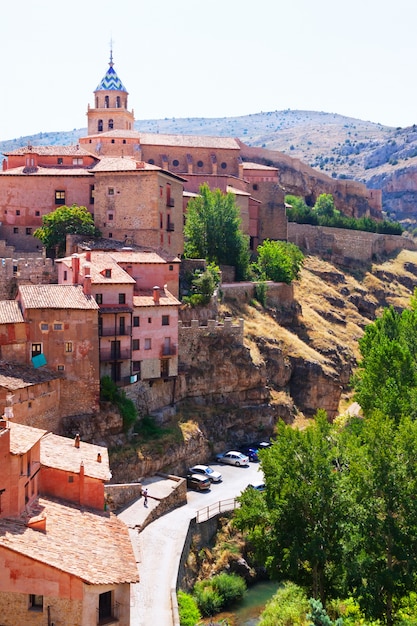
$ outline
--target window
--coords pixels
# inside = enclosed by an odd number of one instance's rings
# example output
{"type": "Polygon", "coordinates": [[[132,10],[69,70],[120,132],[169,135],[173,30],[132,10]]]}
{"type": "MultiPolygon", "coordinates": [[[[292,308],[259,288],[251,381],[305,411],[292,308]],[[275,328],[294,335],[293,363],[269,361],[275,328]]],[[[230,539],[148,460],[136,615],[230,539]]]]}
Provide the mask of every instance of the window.
{"type": "Polygon", "coordinates": [[[76,157],[78,158],[73,158],[72,162],[74,166],[75,165],[83,165],[83,158],[80,158],[76,157]]]}
{"type": "Polygon", "coordinates": [[[111,130],[113,129],[114,125],[113,119],[109,119],[108,124],[108,129],[111,130]]]}
{"type": "Polygon", "coordinates": [[[62,165],[63,163],[63,159],[62,157],[58,157],[57,159],[57,163],[58,165],[62,165]]]}
{"type": "Polygon", "coordinates": [[[133,339],[132,344],[132,349],[135,350],[139,350],[140,348],[140,340],[138,339],[133,339]]]}
{"type": "Polygon", "coordinates": [[[224,169],[228,168],[227,167],[227,164],[224,162],[221,163],[221,168],[224,169]]]}
{"type": "Polygon", "coordinates": [[[105,269],[105,270],[104,274],[106,278],[111,278],[112,273],[111,270],[112,269],[105,269]]]}
{"type": "Polygon", "coordinates": [[[68,483],[73,483],[74,481],[74,477],[73,475],[69,475],[68,478],[68,483]]]}
{"type": "Polygon", "coordinates": [[[43,611],[43,596],[41,595],[30,594],[29,597],[29,607],[31,610],[42,611],[43,611]]]}
{"type": "Polygon", "coordinates": [[[16,210],[16,216],[20,216],[20,210],[16,210]]]}
{"type": "Polygon", "coordinates": [[[100,304],[99,305],[103,303],[103,295],[101,293],[97,293],[95,296],[95,301],[96,299],[97,304],[100,304]]]}
{"type": "Polygon", "coordinates": [[[197,163],[197,166],[201,168],[202,166],[203,168],[203,163],[200,159],[197,163]]]}
{"type": "Polygon", "coordinates": [[[38,216],[36,217],[40,216],[40,211],[36,210],[35,212],[35,216],[38,216]]]}
{"type": "Polygon", "coordinates": [[[114,188],[110,187],[112,188],[108,188],[108,195],[110,196],[114,195],[114,188]]]}
{"type": "Polygon", "coordinates": [[[13,229],[13,233],[16,234],[18,234],[19,231],[18,227],[14,227],[13,229]]]}
{"type": "Polygon", "coordinates": [[[94,204],[94,185],[90,185],[90,204],[94,204]]]}
{"type": "Polygon", "coordinates": [[[149,338],[145,338],[144,343],[144,349],[147,350],[151,350],[151,339],[149,338]]]}
{"type": "Polygon", "coordinates": [[[151,324],[152,322],[152,318],[150,317],[148,317],[148,324],[151,324]]]}
{"type": "Polygon", "coordinates": [[[112,592],[108,591],[100,594],[99,597],[99,623],[103,622],[101,621],[112,617],[112,592]]]}
{"type": "Polygon", "coordinates": [[[55,204],[62,205],[66,204],[65,203],[65,191],[63,190],[56,190],[55,193],[55,204]]]}
{"type": "Polygon", "coordinates": [[[254,190],[256,190],[254,191],[258,190],[258,183],[257,185],[256,183],[252,185],[253,189],[254,190]]]}
{"type": "Polygon", "coordinates": [[[109,238],[112,238],[112,232],[109,232],[108,235],[109,238]]]}
{"type": "Polygon", "coordinates": [[[71,342],[66,342],[65,345],[65,352],[68,353],[72,353],[73,349],[73,343],[71,342]]]}
{"type": "Polygon", "coordinates": [[[174,159],[173,162],[173,166],[177,167],[179,165],[179,161],[176,159],[174,159]]]}
{"type": "Polygon", "coordinates": [[[104,102],[105,108],[109,108],[109,97],[107,94],[104,99],[104,102]]]}
{"type": "Polygon", "coordinates": [[[63,324],[61,323],[54,323],[54,330],[61,331],[63,330],[63,324]]]}
{"type": "Polygon", "coordinates": [[[150,159],[149,158],[148,163],[153,165],[154,163],[154,159],[150,159]]]}
{"type": "Polygon", "coordinates": [[[134,372],[140,372],[140,361],[132,361],[132,368],[134,372]]]}
{"type": "Polygon", "coordinates": [[[41,331],[48,331],[49,327],[48,323],[41,323],[41,331]]]}
{"type": "Polygon", "coordinates": [[[103,120],[99,119],[101,120],[98,120],[98,132],[102,132],[103,130],[103,120]]]}
{"type": "Polygon", "coordinates": [[[26,227],[26,235],[31,235],[32,233],[32,228],[30,227],[26,227]]]}
{"type": "Polygon", "coordinates": [[[169,265],[169,271],[173,271],[173,265],[169,265]]]}
{"type": "Polygon", "coordinates": [[[66,281],[67,281],[67,271],[66,269],[63,273],[63,280],[66,281]]]}
{"type": "Polygon", "coordinates": [[[108,216],[108,220],[111,221],[112,221],[114,216],[112,215],[114,214],[109,214],[108,216]]]}
{"type": "Polygon", "coordinates": [[[125,293],[119,293],[118,298],[119,304],[125,304],[126,302],[126,297],[125,293]]]}
{"type": "Polygon", "coordinates": [[[32,343],[31,346],[31,356],[32,358],[42,354],[42,343],[32,343]]]}
{"type": "Polygon", "coordinates": [[[116,108],[120,108],[121,107],[120,100],[120,96],[117,96],[116,99],[116,108]]]}
{"type": "Polygon", "coordinates": [[[169,321],[169,315],[162,315],[162,326],[168,326],[170,322],[169,321]]]}
{"type": "Polygon", "coordinates": [[[63,365],[58,365],[57,368],[58,371],[63,371],[65,370],[65,366],[63,365]]]}
{"type": "Polygon", "coordinates": [[[133,326],[135,327],[139,327],[140,325],[140,320],[139,316],[134,316],[133,319],[133,326]]]}

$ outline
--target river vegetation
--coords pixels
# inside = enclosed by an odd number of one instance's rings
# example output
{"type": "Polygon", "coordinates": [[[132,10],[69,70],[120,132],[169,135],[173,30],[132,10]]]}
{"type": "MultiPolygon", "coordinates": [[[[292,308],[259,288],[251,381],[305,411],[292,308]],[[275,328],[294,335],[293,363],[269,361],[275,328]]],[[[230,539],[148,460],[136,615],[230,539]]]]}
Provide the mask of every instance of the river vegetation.
{"type": "Polygon", "coordinates": [[[240,496],[241,508],[235,512],[235,527],[245,532],[258,562],[264,563],[271,578],[291,582],[304,590],[307,598],[318,599],[335,619],[343,616],[345,624],[417,624],[417,609],[414,601],[417,582],[417,427],[416,414],[417,372],[416,294],[409,308],[400,313],[389,307],[374,323],[367,326],[359,345],[361,358],[357,372],[352,381],[356,400],[362,405],[363,417],[343,415],[330,424],[324,411],[318,411],[313,423],[301,430],[280,422],[272,447],[260,453],[266,488],[264,493],[244,493],[240,496]]]}

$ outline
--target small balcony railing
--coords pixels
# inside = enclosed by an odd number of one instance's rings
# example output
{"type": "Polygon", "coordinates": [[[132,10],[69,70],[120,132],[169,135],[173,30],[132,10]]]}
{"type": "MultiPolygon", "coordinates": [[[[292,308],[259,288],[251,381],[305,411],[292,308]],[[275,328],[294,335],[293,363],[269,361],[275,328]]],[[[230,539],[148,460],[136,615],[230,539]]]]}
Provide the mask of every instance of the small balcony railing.
{"type": "Polygon", "coordinates": [[[171,197],[167,199],[167,206],[170,207],[174,207],[175,205],[175,199],[172,197],[171,197]]]}
{"type": "Polygon", "coordinates": [[[126,327],[107,328],[103,328],[99,329],[99,335],[103,337],[116,336],[130,336],[131,334],[131,328],[129,325],[128,327],[124,326],[126,327]]]}
{"type": "Polygon", "coordinates": [[[175,230],[174,225],[174,223],[172,222],[170,222],[168,223],[166,228],[167,232],[173,232],[175,230]]]}
{"type": "Polygon", "coordinates": [[[131,349],[122,347],[119,350],[106,348],[100,348],[100,360],[103,361],[131,360],[131,349]]]}
{"type": "Polygon", "coordinates": [[[177,353],[177,347],[175,344],[171,344],[168,346],[162,346],[160,352],[160,357],[164,357],[175,356],[177,353]]]}

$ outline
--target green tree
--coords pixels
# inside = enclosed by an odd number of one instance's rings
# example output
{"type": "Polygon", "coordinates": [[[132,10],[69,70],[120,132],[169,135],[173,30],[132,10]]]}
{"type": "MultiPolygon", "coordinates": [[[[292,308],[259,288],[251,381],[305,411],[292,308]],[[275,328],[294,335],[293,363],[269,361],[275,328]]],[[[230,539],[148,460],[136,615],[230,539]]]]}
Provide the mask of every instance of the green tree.
{"type": "Polygon", "coordinates": [[[279,579],[287,579],[309,588],[313,597],[320,598],[324,602],[327,594],[331,592],[339,577],[340,541],[342,514],[338,487],[339,473],[334,471],[333,462],[335,451],[335,444],[332,437],[332,425],[328,423],[325,412],[319,411],[313,424],[302,431],[280,423],[276,439],[271,448],[262,453],[261,463],[265,478],[266,492],[262,494],[246,490],[239,498],[242,507],[235,512],[236,526],[247,532],[258,556],[265,564],[270,575],[279,579]]]}
{"type": "Polygon", "coordinates": [[[185,239],[184,250],[185,256],[189,258],[203,258],[217,265],[233,265],[236,269],[236,275],[238,279],[246,278],[249,264],[249,238],[241,231],[241,219],[234,195],[230,193],[224,194],[218,189],[212,191],[207,184],[202,184],[200,188],[198,197],[191,199],[188,204],[184,232],[185,239]]]}
{"type": "Polygon", "coordinates": [[[100,236],[100,232],[96,228],[91,213],[83,206],[74,205],[70,207],[64,205],[58,208],[54,211],[42,217],[43,225],[34,231],[34,236],[38,238],[47,249],[54,250],[61,257],[65,252],[66,234],[80,234],[90,236],[100,236]]]}
{"type": "Polygon", "coordinates": [[[333,217],[335,214],[339,214],[339,211],[336,210],[332,194],[323,193],[319,195],[316,201],[314,206],[314,210],[316,211],[319,216],[333,217]]]}
{"type": "Polygon", "coordinates": [[[355,398],[361,406],[365,415],[369,416],[373,411],[378,410],[398,421],[401,416],[411,415],[415,416],[417,412],[416,398],[417,394],[417,371],[416,367],[417,351],[417,312],[412,310],[405,310],[400,314],[391,307],[386,309],[381,317],[366,327],[364,335],[359,341],[359,345],[362,358],[353,380],[355,391],[355,398]]]}
{"type": "Polygon", "coordinates": [[[403,417],[399,423],[380,413],[374,413],[372,417],[362,421],[362,428],[351,430],[346,441],[346,459],[349,470],[341,473],[341,487],[345,507],[349,514],[345,521],[343,541],[344,555],[343,561],[347,590],[353,594],[368,618],[380,619],[389,626],[393,624],[404,597],[415,589],[417,564],[417,422],[403,417]]]}
{"type": "Polygon", "coordinates": [[[304,256],[300,249],[296,245],[292,243],[281,241],[266,240],[257,248],[258,256],[257,261],[252,266],[254,270],[262,279],[280,282],[291,283],[294,279],[298,279],[303,262],[304,256]]]}

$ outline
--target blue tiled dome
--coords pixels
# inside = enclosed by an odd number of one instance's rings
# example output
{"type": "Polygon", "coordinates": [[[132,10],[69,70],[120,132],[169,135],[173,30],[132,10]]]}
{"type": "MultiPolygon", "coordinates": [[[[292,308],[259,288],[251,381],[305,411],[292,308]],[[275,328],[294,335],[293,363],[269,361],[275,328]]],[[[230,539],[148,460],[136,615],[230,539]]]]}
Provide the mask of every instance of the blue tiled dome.
{"type": "Polygon", "coordinates": [[[122,91],[127,93],[127,91],[117,74],[113,67],[113,62],[111,57],[109,68],[101,81],[97,87],[95,91],[104,90],[111,90],[122,91]]]}

